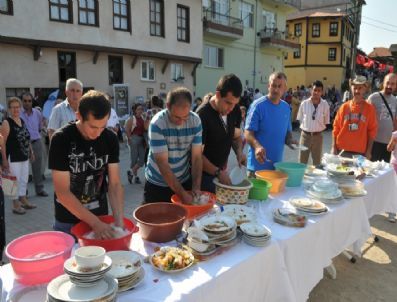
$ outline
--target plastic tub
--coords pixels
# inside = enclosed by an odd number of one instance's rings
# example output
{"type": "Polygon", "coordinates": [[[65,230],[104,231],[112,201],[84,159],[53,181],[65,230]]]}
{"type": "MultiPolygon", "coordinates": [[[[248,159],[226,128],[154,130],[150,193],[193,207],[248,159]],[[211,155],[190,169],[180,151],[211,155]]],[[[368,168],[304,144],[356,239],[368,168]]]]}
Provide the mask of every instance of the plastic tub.
{"type": "Polygon", "coordinates": [[[255,172],[255,176],[259,179],[265,180],[271,183],[273,185],[272,186],[269,191],[271,193],[278,193],[284,191],[288,176],[287,174],[280,171],[270,170],[260,170],[262,171],[257,171],[255,172]]]}
{"type": "Polygon", "coordinates": [[[252,183],[246,178],[242,183],[237,186],[221,184],[216,177],[213,181],[216,186],[216,196],[219,203],[224,204],[246,204],[248,200],[249,192],[252,187],[252,183]]]}
{"type": "Polygon", "coordinates": [[[251,178],[249,179],[253,185],[249,192],[249,199],[260,200],[267,200],[268,196],[269,190],[272,186],[272,184],[266,180],[258,179],[251,178]]]}
{"type": "Polygon", "coordinates": [[[70,257],[72,249],[75,243],[74,238],[70,235],[62,232],[52,231],[43,231],[22,236],[9,243],[6,248],[5,253],[11,264],[15,274],[15,279],[19,282],[26,285],[34,285],[46,283],[63,274],[63,270],[64,262],[70,257]]]}
{"type": "MultiPolygon", "coordinates": [[[[80,246],[99,246],[104,247],[106,251],[125,250],[129,250],[132,234],[139,230],[137,226],[130,220],[124,217],[124,227],[131,232],[124,236],[119,238],[102,240],[100,239],[92,239],[84,238],[83,236],[92,230],[90,226],[84,222],[80,222],[72,227],[71,231],[77,238],[80,246]]],[[[114,222],[114,217],[110,215],[103,216],[99,216],[98,218],[105,223],[110,224],[114,222]]]]}
{"type": "Polygon", "coordinates": [[[207,204],[199,205],[191,205],[183,204],[179,196],[175,194],[171,196],[171,202],[175,204],[181,205],[183,207],[187,210],[187,219],[191,220],[210,211],[213,207],[216,202],[216,195],[212,193],[208,192],[201,192],[201,194],[209,196],[209,199],[207,204]]]}
{"type": "Polygon", "coordinates": [[[133,214],[134,218],[139,224],[139,232],[142,238],[149,241],[158,243],[167,242],[175,239],[181,232],[185,220],[187,216],[187,210],[180,205],[166,202],[158,202],[156,203],[151,203],[145,204],[136,208],[133,214]]]}
{"type": "Polygon", "coordinates": [[[297,187],[301,185],[304,175],[306,168],[306,164],[299,163],[293,162],[278,162],[274,164],[274,165],[276,169],[285,173],[288,175],[288,179],[286,185],[286,186],[291,187],[297,187]]]}

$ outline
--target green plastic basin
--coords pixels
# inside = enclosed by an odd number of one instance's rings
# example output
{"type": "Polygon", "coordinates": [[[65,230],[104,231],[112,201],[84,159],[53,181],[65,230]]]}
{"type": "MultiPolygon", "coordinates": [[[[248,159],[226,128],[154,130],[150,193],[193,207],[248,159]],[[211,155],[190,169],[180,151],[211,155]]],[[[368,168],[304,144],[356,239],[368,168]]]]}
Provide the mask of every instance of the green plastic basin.
{"type": "Polygon", "coordinates": [[[306,164],[299,163],[293,162],[278,162],[274,164],[274,165],[276,169],[287,174],[288,174],[288,179],[286,185],[286,186],[291,187],[297,187],[301,185],[304,175],[306,168],[306,164]]]}
{"type": "Polygon", "coordinates": [[[253,178],[249,178],[249,180],[253,185],[249,192],[249,199],[260,200],[267,200],[269,191],[273,184],[265,180],[257,179],[253,178]]]}

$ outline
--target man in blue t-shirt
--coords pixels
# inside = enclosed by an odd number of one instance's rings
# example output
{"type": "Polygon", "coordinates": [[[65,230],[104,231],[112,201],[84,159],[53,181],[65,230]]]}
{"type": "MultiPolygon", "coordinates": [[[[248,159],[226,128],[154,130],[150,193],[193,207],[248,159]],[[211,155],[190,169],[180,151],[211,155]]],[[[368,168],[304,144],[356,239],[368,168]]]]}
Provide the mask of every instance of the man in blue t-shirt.
{"type": "Polygon", "coordinates": [[[258,99],[250,106],[246,121],[245,130],[245,137],[249,145],[249,151],[247,161],[247,167],[249,171],[254,172],[258,170],[274,170],[273,164],[283,160],[284,144],[290,145],[297,142],[292,139],[290,118],[291,112],[289,105],[281,99],[287,89],[286,76],[283,72],[277,72],[270,75],[269,79],[268,94],[258,99]]]}

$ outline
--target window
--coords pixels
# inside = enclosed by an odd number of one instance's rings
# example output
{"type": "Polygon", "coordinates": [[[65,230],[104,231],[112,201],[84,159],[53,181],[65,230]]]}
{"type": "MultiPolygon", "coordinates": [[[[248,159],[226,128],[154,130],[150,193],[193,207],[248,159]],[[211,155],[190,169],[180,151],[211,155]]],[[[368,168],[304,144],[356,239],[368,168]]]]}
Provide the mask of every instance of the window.
{"type": "Polygon", "coordinates": [[[224,58],[224,50],[220,48],[210,46],[206,46],[205,49],[204,58],[205,66],[211,67],[220,68],[224,67],[223,56],[224,58]]]}
{"type": "Polygon", "coordinates": [[[98,26],[99,26],[99,21],[98,4],[98,0],[79,0],[78,2],[79,20],[79,24],[85,25],[98,26]]]}
{"type": "Polygon", "coordinates": [[[119,83],[123,83],[123,57],[119,56],[109,56],[108,58],[109,78],[109,83],[110,85],[119,83]]]}
{"type": "Polygon", "coordinates": [[[12,0],[0,0],[0,13],[3,14],[13,15],[13,4],[12,0]]]}
{"type": "Polygon", "coordinates": [[[244,26],[245,27],[253,28],[253,5],[248,3],[242,2],[240,4],[240,16],[244,26]]]}
{"type": "Polygon", "coordinates": [[[65,83],[68,78],[76,78],[76,54],[73,52],[58,52],[58,60],[59,78],[59,82],[61,83],[65,83]]]}
{"type": "Polygon", "coordinates": [[[113,28],[117,30],[130,31],[130,1],[128,0],[113,0],[113,28]]]}
{"type": "Polygon", "coordinates": [[[328,55],[328,60],[331,61],[335,61],[336,59],[336,55],[337,49],[335,48],[329,48],[328,55]]]}
{"type": "Polygon", "coordinates": [[[313,23],[312,26],[312,37],[320,37],[320,24],[318,23],[313,23]]]}
{"type": "Polygon", "coordinates": [[[151,61],[141,61],[141,80],[150,81],[155,81],[155,66],[153,62],[151,61]]]}
{"type": "Polygon", "coordinates": [[[296,51],[294,51],[293,56],[295,59],[302,57],[301,56],[301,50],[300,49],[296,51]]]}
{"type": "Polygon", "coordinates": [[[230,5],[229,0],[211,0],[210,3],[211,3],[212,19],[217,23],[229,26],[229,21],[230,5]]]}
{"type": "Polygon", "coordinates": [[[177,5],[177,40],[189,43],[190,41],[190,13],[189,8],[181,5],[177,5]]]}
{"type": "Polygon", "coordinates": [[[153,36],[157,36],[164,37],[164,4],[163,0],[150,0],[150,35],[153,36]]]}
{"type": "Polygon", "coordinates": [[[50,19],[51,21],[55,21],[69,23],[73,23],[73,2],[70,0],[49,0],[50,19]]]}
{"type": "Polygon", "coordinates": [[[184,79],[183,66],[183,64],[171,64],[171,77],[172,81],[176,82],[185,80],[184,79]]]}
{"type": "Polygon", "coordinates": [[[263,10],[262,12],[263,24],[263,28],[267,30],[274,30],[277,26],[276,18],[276,14],[274,12],[263,10]]]}
{"type": "Polygon", "coordinates": [[[30,92],[30,89],[28,88],[6,88],[6,99],[7,99],[11,97],[19,97],[25,92],[30,92]]]}
{"type": "Polygon", "coordinates": [[[329,35],[332,36],[338,36],[338,22],[330,22],[330,26],[329,31],[330,29],[329,35]]]}
{"type": "Polygon", "coordinates": [[[296,37],[300,37],[302,34],[302,24],[300,23],[298,23],[294,25],[294,34],[296,37]]]}

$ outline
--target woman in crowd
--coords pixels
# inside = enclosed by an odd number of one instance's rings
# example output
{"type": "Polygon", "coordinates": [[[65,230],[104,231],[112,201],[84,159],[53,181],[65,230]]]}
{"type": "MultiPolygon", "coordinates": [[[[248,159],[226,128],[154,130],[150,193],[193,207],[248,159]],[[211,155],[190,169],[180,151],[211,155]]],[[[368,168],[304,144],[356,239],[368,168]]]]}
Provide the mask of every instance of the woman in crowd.
{"type": "Polygon", "coordinates": [[[32,147],[30,141],[30,135],[23,121],[20,117],[21,104],[22,104],[20,99],[16,97],[12,97],[7,101],[8,115],[9,117],[3,121],[1,128],[1,133],[4,139],[4,147],[1,151],[2,155],[2,167],[7,172],[9,171],[12,175],[16,176],[18,183],[18,195],[13,200],[13,213],[21,215],[26,213],[25,209],[32,209],[36,208],[36,205],[29,203],[26,195],[29,170],[29,157],[33,162],[34,158],[32,147]]]}
{"type": "Polygon", "coordinates": [[[125,128],[126,135],[128,140],[128,144],[130,148],[131,164],[131,168],[127,173],[128,180],[131,185],[134,177],[135,177],[135,183],[140,184],[141,182],[138,176],[138,170],[144,165],[145,151],[145,143],[144,136],[145,132],[148,128],[149,124],[143,116],[144,109],[142,104],[135,104],[132,108],[132,113],[129,119],[127,120],[125,128]]]}

